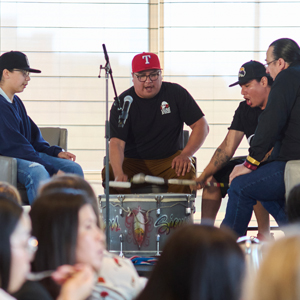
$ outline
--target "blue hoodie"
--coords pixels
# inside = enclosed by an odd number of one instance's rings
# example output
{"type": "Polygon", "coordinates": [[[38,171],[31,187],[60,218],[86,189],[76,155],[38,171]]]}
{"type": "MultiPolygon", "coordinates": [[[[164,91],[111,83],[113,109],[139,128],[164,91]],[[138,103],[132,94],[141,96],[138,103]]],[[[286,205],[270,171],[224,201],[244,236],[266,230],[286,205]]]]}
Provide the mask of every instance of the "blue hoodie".
{"type": "Polygon", "coordinates": [[[8,102],[1,94],[0,96],[0,155],[18,158],[38,163],[44,166],[50,175],[51,176],[59,171],[53,165],[40,158],[38,152],[42,152],[55,157],[63,150],[59,146],[51,146],[44,140],[38,127],[27,114],[24,105],[18,96],[14,95],[13,103],[8,102]]]}

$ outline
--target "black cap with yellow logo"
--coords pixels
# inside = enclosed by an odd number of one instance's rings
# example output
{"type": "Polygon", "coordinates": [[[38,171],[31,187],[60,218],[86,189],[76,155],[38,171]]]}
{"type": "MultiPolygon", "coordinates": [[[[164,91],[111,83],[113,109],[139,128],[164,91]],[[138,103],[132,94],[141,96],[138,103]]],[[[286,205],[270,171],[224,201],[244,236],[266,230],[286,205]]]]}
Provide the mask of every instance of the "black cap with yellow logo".
{"type": "Polygon", "coordinates": [[[268,77],[270,76],[266,73],[266,69],[265,66],[261,63],[260,62],[251,60],[252,61],[247,62],[241,66],[239,70],[238,77],[238,81],[228,86],[231,87],[237,85],[237,84],[242,85],[254,79],[259,79],[265,76],[268,77]]]}

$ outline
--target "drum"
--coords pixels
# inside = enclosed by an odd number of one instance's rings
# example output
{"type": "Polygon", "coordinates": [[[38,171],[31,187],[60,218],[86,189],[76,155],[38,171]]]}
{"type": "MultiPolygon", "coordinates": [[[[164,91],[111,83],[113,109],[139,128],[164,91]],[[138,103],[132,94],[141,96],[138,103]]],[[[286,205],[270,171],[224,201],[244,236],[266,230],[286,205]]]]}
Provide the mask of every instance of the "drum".
{"type": "MultiPolygon", "coordinates": [[[[166,194],[144,194],[110,195],[109,203],[110,203],[109,219],[110,235],[107,239],[110,239],[110,251],[118,254],[121,256],[131,257],[135,255],[142,256],[148,256],[159,255],[166,241],[173,231],[185,223],[192,223],[195,210],[195,199],[194,195],[186,194],[175,194],[170,193],[166,194]]],[[[99,195],[99,202],[100,211],[103,215],[106,225],[106,199],[105,195],[99,195]]]]}

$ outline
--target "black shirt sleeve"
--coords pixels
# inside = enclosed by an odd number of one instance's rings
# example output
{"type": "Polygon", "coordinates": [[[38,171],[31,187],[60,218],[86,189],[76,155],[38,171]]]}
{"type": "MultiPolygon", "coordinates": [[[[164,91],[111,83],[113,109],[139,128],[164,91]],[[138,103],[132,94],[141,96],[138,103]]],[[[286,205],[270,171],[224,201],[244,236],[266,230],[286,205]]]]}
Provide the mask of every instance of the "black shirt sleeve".
{"type": "Polygon", "coordinates": [[[289,73],[288,69],[282,71],[277,75],[270,92],[267,105],[260,117],[258,123],[254,138],[251,142],[251,146],[249,149],[249,155],[257,161],[262,161],[267,152],[271,150],[279,136],[282,134],[288,122],[290,114],[295,102],[299,86],[294,83],[296,78],[289,73]]]}
{"type": "Polygon", "coordinates": [[[178,101],[177,101],[179,108],[180,115],[183,122],[189,126],[193,124],[204,116],[204,114],[194,99],[187,90],[179,85],[175,84],[174,85],[178,90],[177,94],[178,96],[178,101]]]}
{"type": "Polygon", "coordinates": [[[263,111],[258,107],[251,108],[251,107],[247,105],[246,101],[242,101],[239,105],[235,112],[232,123],[228,129],[231,130],[235,130],[243,132],[246,135],[247,139],[254,134],[255,131],[258,123],[258,119],[260,115],[263,111]]]}
{"type": "Polygon", "coordinates": [[[242,106],[242,102],[241,102],[236,110],[231,124],[229,128],[227,129],[231,130],[235,130],[243,132],[245,131],[244,128],[243,123],[241,119],[242,111],[243,110],[242,106]]]}

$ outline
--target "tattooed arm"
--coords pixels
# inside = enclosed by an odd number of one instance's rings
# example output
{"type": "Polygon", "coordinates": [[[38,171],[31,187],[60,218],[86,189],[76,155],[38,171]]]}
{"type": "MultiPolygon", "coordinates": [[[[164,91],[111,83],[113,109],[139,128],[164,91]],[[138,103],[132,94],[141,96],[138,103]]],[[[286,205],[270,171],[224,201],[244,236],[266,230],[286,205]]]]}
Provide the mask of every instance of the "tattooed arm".
{"type": "Polygon", "coordinates": [[[231,159],[243,138],[244,132],[239,131],[235,130],[229,130],[224,140],[221,144],[216,150],[208,165],[206,167],[200,176],[196,180],[202,188],[203,187],[207,179],[225,166],[230,159],[231,159]]]}

